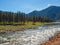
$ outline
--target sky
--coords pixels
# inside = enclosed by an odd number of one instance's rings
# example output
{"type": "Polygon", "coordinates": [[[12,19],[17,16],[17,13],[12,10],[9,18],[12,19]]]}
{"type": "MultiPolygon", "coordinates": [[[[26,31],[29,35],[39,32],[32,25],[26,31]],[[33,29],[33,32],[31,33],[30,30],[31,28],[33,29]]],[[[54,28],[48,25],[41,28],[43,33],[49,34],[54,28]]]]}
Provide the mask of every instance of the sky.
{"type": "Polygon", "coordinates": [[[39,11],[44,9],[50,6],[60,6],[60,0],[0,0],[0,10],[4,11],[8,11],[17,12],[18,11],[26,13],[33,12],[31,11],[38,10],[39,11]]]}

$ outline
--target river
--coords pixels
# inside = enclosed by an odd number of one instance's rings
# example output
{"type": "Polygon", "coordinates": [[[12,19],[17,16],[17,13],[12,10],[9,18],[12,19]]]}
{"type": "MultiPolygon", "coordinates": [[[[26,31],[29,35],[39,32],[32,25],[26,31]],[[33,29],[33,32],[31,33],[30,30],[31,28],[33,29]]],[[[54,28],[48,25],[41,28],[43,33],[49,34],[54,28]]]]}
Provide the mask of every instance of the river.
{"type": "Polygon", "coordinates": [[[32,29],[26,29],[22,31],[11,32],[3,33],[5,34],[0,34],[0,45],[39,45],[43,43],[44,42],[48,41],[49,39],[50,38],[56,34],[56,33],[60,32],[60,24],[53,24],[49,25],[44,25],[36,27],[35,27],[32,29]]]}

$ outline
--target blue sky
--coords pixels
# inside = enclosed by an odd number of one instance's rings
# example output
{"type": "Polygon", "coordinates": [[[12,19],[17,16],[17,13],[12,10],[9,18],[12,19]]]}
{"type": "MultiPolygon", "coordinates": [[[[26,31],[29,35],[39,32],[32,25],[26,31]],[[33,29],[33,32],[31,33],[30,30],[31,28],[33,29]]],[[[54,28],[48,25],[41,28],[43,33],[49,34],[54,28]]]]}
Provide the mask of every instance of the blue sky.
{"type": "Polygon", "coordinates": [[[38,11],[48,7],[49,6],[53,5],[56,6],[60,6],[60,0],[0,0],[0,10],[5,11],[10,11],[15,12],[19,11],[23,12],[28,13],[34,10],[38,10],[38,11]]]}

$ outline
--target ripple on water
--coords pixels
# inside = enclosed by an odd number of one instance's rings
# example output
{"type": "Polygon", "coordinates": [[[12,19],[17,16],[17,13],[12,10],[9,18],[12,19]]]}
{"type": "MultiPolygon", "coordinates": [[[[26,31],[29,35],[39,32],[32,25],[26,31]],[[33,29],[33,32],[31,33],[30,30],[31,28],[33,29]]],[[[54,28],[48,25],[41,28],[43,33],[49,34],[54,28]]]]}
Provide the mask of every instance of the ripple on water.
{"type": "MultiPolygon", "coordinates": [[[[5,41],[9,40],[10,41],[2,44],[0,44],[0,45],[40,45],[41,43],[48,41],[50,37],[54,36],[55,33],[57,32],[60,31],[60,29],[59,26],[50,26],[50,27],[48,26],[47,27],[38,27],[37,29],[31,29],[29,30],[28,29],[23,31],[17,31],[11,34],[9,33],[10,35],[7,36],[6,38],[7,40],[5,40],[5,41]],[[42,30],[40,28],[43,28],[42,30]],[[39,28],[39,29],[38,28],[39,28]]],[[[3,36],[2,38],[4,42],[3,36]]]]}

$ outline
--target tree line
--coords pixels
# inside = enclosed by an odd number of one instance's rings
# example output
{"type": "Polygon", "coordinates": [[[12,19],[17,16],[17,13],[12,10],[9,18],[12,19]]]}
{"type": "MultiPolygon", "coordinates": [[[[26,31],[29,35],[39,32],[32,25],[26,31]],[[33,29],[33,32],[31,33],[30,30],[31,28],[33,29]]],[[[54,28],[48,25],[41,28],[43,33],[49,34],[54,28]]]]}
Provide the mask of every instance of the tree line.
{"type": "Polygon", "coordinates": [[[52,22],[52,20],[47,17],[37,16],[33,15],[35,16],[30,16],[24,13],[20,12],[20,11],[15,13],[13,12],[1,11],[0,12],[0,24],[14,24],[15,22],[19,23],[20,21],[20,24],[25,24],[25,22],[29,22],[30,21],[34,23],[37,22],[52,22]]]}

